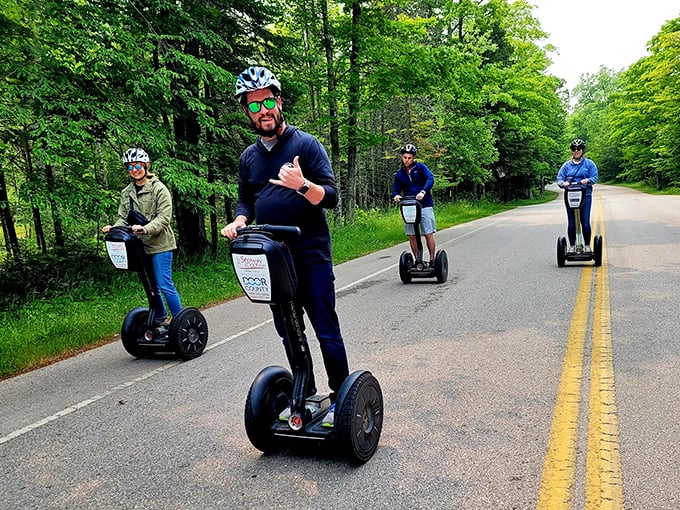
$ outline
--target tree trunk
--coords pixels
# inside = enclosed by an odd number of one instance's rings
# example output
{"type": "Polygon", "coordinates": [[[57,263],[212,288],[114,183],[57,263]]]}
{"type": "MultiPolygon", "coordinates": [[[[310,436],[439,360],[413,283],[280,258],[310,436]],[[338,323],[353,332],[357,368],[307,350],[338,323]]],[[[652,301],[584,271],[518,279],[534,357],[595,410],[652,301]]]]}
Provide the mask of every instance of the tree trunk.
{"type": "MultiPolygon", "coordinates": [[[[178,243],[183,252],[192,257],[202,254],[208,244],[206,237],[202,213],[190,205],[185,203],[182,196],[175,192],[174,197],[176,218],[179,236],[178,243]]],[[[179,152],[178,157],[185,161],[197,161],[200,136],[200,126],[195,112],[190,111],[185,101],[178,98],[173,123],[175,141],[179,152]]],[[[186,44],[185,53],[199,58],[199,46],[197,41],[192,41],[186,44]]],[[[194,80],[185,86],[195,89],[195,97],[198,97],[198,83],[194,80]]]]}
{"type": "Polygon", "coordinates": [[[65,245],[65,240],[62,219],[58,204],[55,199],[56,194],[55,191],[56,187],[53,166],[49,164],[45,164],[45,172],[48,194],[48,202],[49,200],[52,216],[55,241],[55,246],[62,249],[65,245]]]}
{"type": "Polygon", "coordinates": [[[361,14],[361,7],[359,2],[355,1],[352,4],[352,33],[351,40],[349,86],[348,95],[348,166],[343,208],[345,221],[349,224],[353,222],[355,217],[356,197],[356,184],[358,172],[358,120],[360,105],[359,91],[360,75],[358,63],[359,57],[359,26],[361,14]]]}
{"type": "Polygon", "coordinates": [[[32,215],[36,238],[36,242],[37,246],[43,253],[47,253],[47,248],[44,230],[42,226],[42,222],[40,210],[37,206],[32,206],[32,215]]]}
{"type": "MultiPolygon", "coordinates": [[[[39,207],[34,205],[32,208],[32,213],[36,237],[37,247],[44,253],[46,253],[47,249],[46,241],[44,231],[42,224],[41,215],[39,207]]],[[[35,179],[35,172],[33,166],[30,147],[28,140],[28,135],[22,137],[22,150],[25,163],[26,175],[27,180],[31,180],[35,179]]]]}
{"type": "MultiPolygon", "coordinates": [[[[323,38],[323,42],[325,50],[327,77],[328,99],[328,103],[330,122],[330,130],[329,134],[331,149],[331,165],[335,172],[338,172],[340,168],[340,152],[339,129],[338,106],[336,93],[337,81],[334,70],[333,48],[330,33],[328,15],[328,5],[327,0],[320,0],[321,7],[323,38]]],[[[338,183],[340,201],[335,209],[335,221],[339,223],[342,219],[342,194],[341,179],[340,175],[336,175],[336,179],[338,183]]]]}
{"type": "MultiPolygon", "coordinates": [[[[210,216],[209,220],[210,224],[210,245],[212,258],[216,258],[217,253],[219,238],[216,209],[216,196],[213,192],[208,198],[208,202],[210,209],[210,216]]],[[[207,175],[207,181],[211,186],[217,179],[216,175],[214,158],[208,158],[207,163],[208,172],[207,175]]],[[[211,148],[214,143],[214,132],[209,128],[206,133],[206,145],[211,148]]],[[[205,84],[204,91],[205,97],[211,97],[212,92],[209,86],[205,84]]]]}
{"type": "Polygon", "coordinates": [[[0,216],[6,248],[9,256],[18,262],[20,255],[20,249],[14,225],[14,221],[10,207],[6,185],[4,170],[0,168],[0,216]]]}

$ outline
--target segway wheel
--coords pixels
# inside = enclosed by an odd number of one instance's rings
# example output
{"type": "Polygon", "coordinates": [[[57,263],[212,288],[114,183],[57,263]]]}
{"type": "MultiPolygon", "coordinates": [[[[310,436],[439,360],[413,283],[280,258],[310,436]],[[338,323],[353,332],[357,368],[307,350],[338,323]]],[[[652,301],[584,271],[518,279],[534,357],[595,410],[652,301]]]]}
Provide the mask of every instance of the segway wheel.
{"type": "Polygon", "coordinates": [[[448,258],[446,252],[442,250],[437,252],[435,259],[435,273],[436,279],[438,283],[443,283],[447,281],[448,275],[448,258]]]}
{"type": "Polygon", "coordinates": [[[172,347],[177,354],[179,356],[185,360],[191,360],[201,355],[206,347],[208,338],[208,329],[207,322],[201,312],[195,308],[189,307],[181,310],[172,320],[168,332],[172,347]]]}
{"type": "Polygon", "coordinates": [[[601,235],[596,235],[594,238],[594,265],[598,267],[602,264],[603,240],[601,235]]]}
{"type": "Polygon", "coordinates": [[[246,433],[252,445],[259,450],[266,453],[279,449],[279,444],[272,428],[280,413],[289,405],[292,396],[294,380],[292,374],[285,368],[278,366],[271,366],[262,370],[257,376],[251,385],[246,402],[244,416],[246,433]]]}
{"type": "Polygon", "coordinates": [[[132,310],[125,317],[121,330],[121,341],[126,351],[131,355],[137,358],[142,358],[147,356],[152,352],[147,348],[139,344],[147,330],[147,324],[149,312],[148,308],[139,307],[132,310]]]}
{"type": "Polygon", "coordinates": [[[567,241],[565,237],[559,237],[557,241],[557,261],[558,267],[564,267],[565,265],[567,249],[568,249],[567,245],[567,241]]]}
{"type": "Polygon", "coordinates": [[[399,266],[399,273],[401,281],[406,284],[411,282],[412,278],[410,271],[412,269],[414,260],[411,252],[403,251],[400,257],[399,266]]]}
{"type": "Polygon", "coordinates": [[[355,377],[349,388],[344,394],[342,386],[338,395],[344,395],[343,399],[336,402],[335,432],[340,451],[347,455],[352,463],[358,464],[365,463],[373,456],[377,448],[381,433],[383,420],[383,400],[381,388],[377,380],[370,372],[365,371],[358,374],[350,375],[348,379],[355,377]]]}

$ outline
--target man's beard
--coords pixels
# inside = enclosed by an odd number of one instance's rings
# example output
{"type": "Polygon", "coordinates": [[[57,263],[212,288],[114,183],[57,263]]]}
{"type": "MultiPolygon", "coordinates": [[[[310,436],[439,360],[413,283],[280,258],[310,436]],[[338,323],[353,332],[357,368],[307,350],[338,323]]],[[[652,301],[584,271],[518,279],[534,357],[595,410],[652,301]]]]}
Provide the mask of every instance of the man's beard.
{"type": "Polygon", "coordinates": [[[258,135],[265,137],[271,137],[277,134],[284,121],[283,116],[280,112],[278,116],[274,115],[275,124],[274,128],[267,130],[263,129],[260,124],[260,127],[258,127],[255,121],[251,119],[251,123],[254,130],[258,135]]]}

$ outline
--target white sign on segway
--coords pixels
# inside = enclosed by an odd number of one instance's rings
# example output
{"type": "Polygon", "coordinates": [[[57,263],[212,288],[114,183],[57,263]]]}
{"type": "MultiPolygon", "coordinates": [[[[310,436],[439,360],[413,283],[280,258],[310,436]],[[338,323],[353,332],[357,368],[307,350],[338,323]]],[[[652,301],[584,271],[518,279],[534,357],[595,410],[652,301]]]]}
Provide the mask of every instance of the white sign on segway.
{"type": "Polygon", "coordinates": [[[106,247],[108,255],[115,268],[127,270],[129,268],[129,264],[127,250],[124,242],[110,241],[106,241],[106,247]]]}
{"type": "Polygon", "coordinates": [[[241,254],[232,254],[232,260],[237,277],[244,291],[251,300],[262,301],[271,301],[272,297],[271,280],[266,254],[255,254],[251,255],[241,254]]]}
{"type": "Polygon", "coordinates": [[[567,196],[568,204],[571,209],[576,209],[580,208],[582,197],[583,195],[581,189],[575,191],[567,190],[567,196]]]}

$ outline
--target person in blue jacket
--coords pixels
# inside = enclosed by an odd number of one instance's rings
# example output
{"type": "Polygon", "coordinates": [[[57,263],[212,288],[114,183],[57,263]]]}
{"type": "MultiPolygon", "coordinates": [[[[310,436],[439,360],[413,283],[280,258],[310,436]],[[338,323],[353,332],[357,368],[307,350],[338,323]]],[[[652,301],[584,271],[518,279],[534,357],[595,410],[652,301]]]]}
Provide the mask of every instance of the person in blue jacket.
{"type": "MultiPolygon", "coordinates": [[[[586,186],[586,192],[584,202],[580,214],[580,220],[585,244],[584,249],[587,252],[591,252],[590,243],[592,231],[590,221],[590,215],[592,199],[592,186],[597,182],[598,176],[598,171],[597,167],[593,161],[584,157],[586,146],[585,142],[580,139],[575,139],[570,143],[571,154],[571,158],[563,164],[558,173],[557,178],[557,183],[559,187],[566,188],[573,183],[579,183],[586,186]]],[[[576,240],[576,234],[575,213],[571,208],[566,207],[568,222],[568,227],[567,231],[570,247],[569,249],[573,251],[576,240]]]]}
{"type": "MultiPolygon", "coordinates": [[[[342,383],[349,374],[348,361],[335,307],[336,303],[330,232],[325,210],[338,204],[338,189],[326,150],[314,136],[286,123],[282,111],[281,84],[269,69],[258,66],[250,66],[237,77],[236,95],[258,135],[256,142],[245,149],[240,158],[239,167],[238,198],[234,221],[222,229],[222,235],[231,239],[235,238],[238,230],[250,223],[298,226],[302,235],[288,241],[298,280],[297,299],[300,317],[305,310],[318,339],[331,391],[331,405],[322,426],[333,427],[335,399],[342,383]]],[[[283,318],[278,308],[272,307],[275,326],[283,341],[291,368],[295,368],[283,318]]],[[[291,409],[285,409],[280,416],[281,421],[288,421],[291,409]]],[[[315,387],[313,377],[310,386],[315,387]]]]}
{"type": "MultiPolygon", "coordinates": [[[[400,202],[403,196],[414,196],[421,204],[422,208],[420,230],[424,236],[429,254],[430,266],[434,266],[436,246],[434,235],[436,231],[436,224],[433,207],[433,199],[431,193],[434,183],[434,175],[424,163],[414,161],[418,150],[413,144],[409,143],[401,148],[402,167],[395,173],[393,182],[392,197],[395,202],[400,202]]],[[[414,226],[410,224],[404,224],[405,233],[409,238],[410,246],[414,256],[417,257],[417,241],[414,226]]]]}

